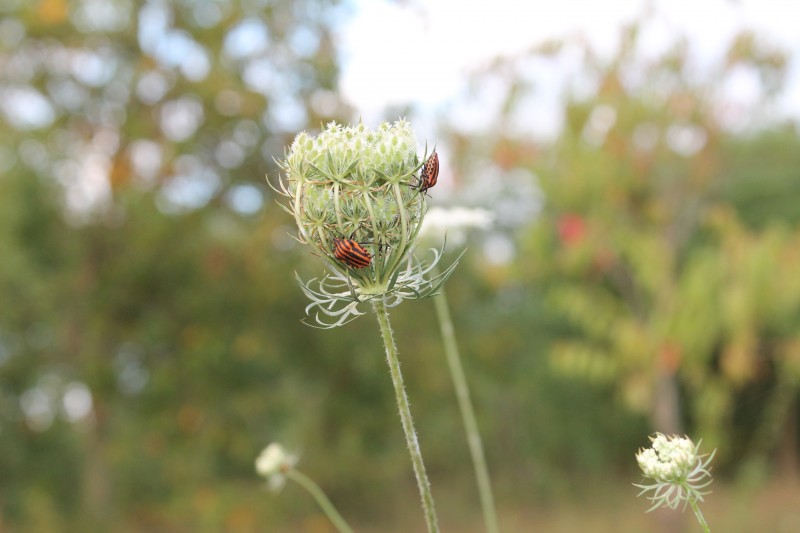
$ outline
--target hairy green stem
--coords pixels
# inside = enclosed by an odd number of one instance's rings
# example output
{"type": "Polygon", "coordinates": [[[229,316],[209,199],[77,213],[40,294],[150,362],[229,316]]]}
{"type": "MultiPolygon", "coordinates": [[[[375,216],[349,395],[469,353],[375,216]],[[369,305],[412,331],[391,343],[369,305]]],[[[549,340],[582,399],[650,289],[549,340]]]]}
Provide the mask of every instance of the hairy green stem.
{"type": "Polygon", "coordinates": [[[705,533],[710,533],[710,529],[701,512],[698,505],[697,506],[696,498],[692,496],[689,497],[689,502],[693,510],[698,521],[703,529],[705,533]]]}
{"type": "Polygon", "coordinates": [[[315,499],[329,519],[340,533],[353,533],[352,529],[342,517],[320,487],[310,478],[304,474],[294,469],[290,469],[286,472],[286,476],[299,484],[309,492],[315,499]]]}
{"type": "Polygon", "coordinates": [[[440,328],[447,362],[453,382],[467,438],[468,445],[474,468],[486,530],[489,533],[498,533],[499,529],[495,504],[487,465],[482,442],[464,371],[460,357],[448,304],[444,290],[440,289],[439,293],[433,297],[440,328]]]}
{"type": "Polygon", "coordinates": [[[380,299],[372,300],[373,309],[377,317],[386,352],[388,364],[395,392],[396,399],[407,446],[409,450],[419,490],[427,527],[429,533],[439,532],[438,526],[430,484],[426,472],[416,433],[414,427],[408,400],[405,390],[396,347],[390,325],[388,313],[385,303],[380,299]]]}

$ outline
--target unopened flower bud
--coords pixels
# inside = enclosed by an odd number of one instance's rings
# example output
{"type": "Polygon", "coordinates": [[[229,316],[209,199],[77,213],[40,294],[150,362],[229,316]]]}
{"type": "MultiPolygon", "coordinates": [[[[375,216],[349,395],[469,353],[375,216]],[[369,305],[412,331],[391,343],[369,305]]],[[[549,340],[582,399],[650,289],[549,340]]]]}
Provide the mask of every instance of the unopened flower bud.
{"type": "Polygon", "coordinates": [[[455,264],[433,278],[425,278],[439,260],[440,254],[434,250],[434,259],[425,265],[412,255],[426,210],[426,202],[418,173],[429,155],[417,156],[417,141],[409,123],[402,119],[392,123],[382,123],[374,132],[362,124],[347,127],[331,122],[316,138],[301,132],[295,139],[285,159],[280,165],[284,172],[280,193],[287,198],[284,208],[296,219],[300,240],[315,248],[317,255],[324,257],[334,274],[300,285],[312,302],[306,311],[317,310],[316,321],[322,327],[338,326],[361,314],[358,303],[381,297],[390,308],[407,298],[418,298],[432,295],[451,273],[455,264]]]}

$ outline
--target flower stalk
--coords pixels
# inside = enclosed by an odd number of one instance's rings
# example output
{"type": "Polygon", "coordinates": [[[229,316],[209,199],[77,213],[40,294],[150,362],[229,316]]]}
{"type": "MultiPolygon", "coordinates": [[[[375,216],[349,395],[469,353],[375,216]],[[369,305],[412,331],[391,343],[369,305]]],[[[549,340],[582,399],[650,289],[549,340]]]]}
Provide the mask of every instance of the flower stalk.
{"type": "Polygon", "coordinates": [[[286,473],[286,477],[296,482],[314,497],[320,507],[337,530],[341,533],[353,533],[352,529],[343,518],[319,486],[310,478],[296,469],[292,469],[286,473]]]}
{"type": "Polygon", "coordinates": [[[378,321],[383,341],[385,346],[387,359],[406,442],[411,457],[427,527],[429,533],[438,532],[439,530],[430,483],[427,476],[408,401],[396,348],[389,320],[388,310],[383,302],[379,300],[373,300],[372,305],[378,321]]]}
{"type": "Polygon", "coordinates": [[[443,289],[433,298],[445,350],[446,359],[453,382],[459,407],[467,438],[467,442],[474,468],[485,526],[488,533],[499,533],[498,522],[489,473],[485,457],[483,445],[469,391],[468,385],[461,360],[446,295],[443,289]]]}
{"type": "Polygon", "coordinates": [[[703,529],[704,533],[710,533],[710,528],[707,523],[702,513],[699,508],[696,497],[689,497],[689,503],[694,513],[696,518],[703,529]]]}

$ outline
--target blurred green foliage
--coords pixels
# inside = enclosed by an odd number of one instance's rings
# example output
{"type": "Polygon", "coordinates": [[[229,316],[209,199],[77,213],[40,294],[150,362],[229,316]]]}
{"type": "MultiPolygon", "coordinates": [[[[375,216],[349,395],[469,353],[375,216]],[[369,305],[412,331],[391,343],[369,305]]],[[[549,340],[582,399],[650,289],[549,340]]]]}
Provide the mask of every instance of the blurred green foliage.
{"type": "Polygon", "coordinates": [[[525,99],[536,95],[537,85],[525,77],[520,65],[580,57],[582,79],[566,92],[564,127],[556,142],[540,144],[513,133],[471,138],[452,134],[466,164],[458,171],[469,177],[471,164],[491,158],[497,172],[510,176],[524,168],[541,189],[544,201],[540,216],[515,234],[522,252],[513,266],[518,283],[556,325],[550,329],[546,351],[553,375],[574,379],[614,394],[620,406],[647,417],[650,429],[691,434],[720,449],[718,460],[730,466],[764,462],[781,445],[791,458],[797,454],[797,395],[800,382],[798,251],[797,154],[800,140],[795,122],[775,123],[769,112],[782,88],[786,58],[748,33],[737,37],[722,64],[699,76],[684,41],[657,57],[642,58],[639,47],[641,26],[637,23],[623,32],[621,49],[612,61],[603,61],[581,42],[555,42],[495,66],[481,75],[489,79],[499,71],[512,80],[502,106],[504,123],[526,114],[525,99]],[[738,110],[724,90],[731,78],[745,71],[759,86],[759,97],[752,107],[738,110]]]}
{"type": "MultiPolygon", "coordinates": [[[[318,332],[299,323],[306,304],[291,272],[322,267],[289,237],[292,222],[274,203],[263,179],[298,130],[353,114],[335,92],[338,71],[335,26],[347,12],[337,3],[320,1],[110,2],[5,2],[0,10],[0,89],[5,99],[0,117],[0,525],[18,531],[260,531],[300,524],[310,532],[326,528],[312,502],[291,485],[278,497],[266,492],[252,470],[259,449],[275,439],[302,453],[300,468],[314,477],[354,523],[382,524],[399,515],[414,486],[375,325],[367,316],[336,332],[318,332]]],[[[797,381],[800,366],[798,158],[800,138],[794,125],[740,130],[721,126],[712,83],[691,84],[681,47],[647,67],[644,85],[629,86],[624,75],[636,67],[634,30],[617,58],[606,64],[584,51],[584,70],[597,81],[594,92],[568,99],[564,133],[551,143],[500,130],[468,136],[441,125],[453,151],[447,158],[466,189],[479,190],[485,178],[471,171],[491,166],[502,171],[480,202],[498,210],[523,189],[541,187],[542,212],[497,225],[490,236],[473,236],[470,252],[447,288],[502,508],[551,500],[587,489],[585,477],[634,470],[633,452],[651,430],[669,431],[665,424],[707,439],[733,472],[740,459],[771,459],[780,442],[796,447],[797,381]],[[488,244],[497,236],[514,240],[517,254],[504,264],[488,244]]],[[[468,456],[429,301],[407,302],[392,312],[406,380],[434,487],[472,483],[468,456]]],[[[766,105],[783,81],[784,58],[745,35],[735,43],[719,77],[742,64],[760,73],[766,105]]],[[[516,113],[520,95],[535,90],[501,62],[509,87],[505,118],[516,113]]],[[[546,59],[561,50],[554,45],[531,54],[546,59]]]]}

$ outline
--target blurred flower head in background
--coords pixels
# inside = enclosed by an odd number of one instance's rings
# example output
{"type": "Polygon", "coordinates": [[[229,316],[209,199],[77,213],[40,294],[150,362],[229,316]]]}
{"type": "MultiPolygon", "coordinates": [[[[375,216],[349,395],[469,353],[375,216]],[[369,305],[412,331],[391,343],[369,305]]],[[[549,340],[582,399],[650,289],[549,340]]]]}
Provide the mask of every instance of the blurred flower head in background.
{"type": "Polygon", "coordinates": [[[651,448],[641,449],[636,455],[637,461],[645,477],[656,481],[649,485],[635,485],[643,489],[640,495],[653,490],[653,495],[647,497],[654,503],[650,510],[665,506],[675,509],[682,503],[686,505],[691,498],[700,502],[707,493],[700,491],[713,481],[708,468],[715,452],[708,456],[699,454],[699,442],[696,446],[688,437],[666,436],[658,432],[655,437],[651,437],[652,444],[651,448]]]}
{"type": "Polygon", "coordinates": [[[270,488],[274,490],[279,490],[285,482],[285,473],[294,468],[298,460],[297,456],[286,451],[280,443],[272,443],[265,447],[255,461],[255,467],[258,474],[266,479],[270,488]]]}
{"type": "Polygon", "coordinates": [[[490,227],[495,218],[494,214],[489,210],[481,208],[472,208],[455,206],[450,208],[436,207],[429,209],[420,231],[420,239],[424,241],[428,240],[437,242],[442,240],[446,236],[456,247],[464,244],[468,230],[473,229],[486,229],[490,227]]]}

